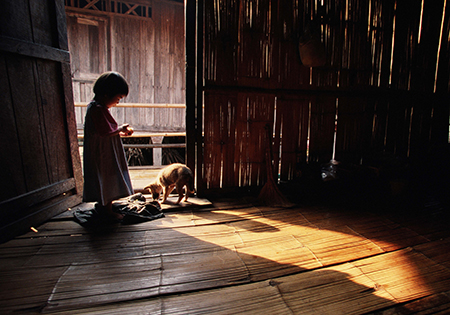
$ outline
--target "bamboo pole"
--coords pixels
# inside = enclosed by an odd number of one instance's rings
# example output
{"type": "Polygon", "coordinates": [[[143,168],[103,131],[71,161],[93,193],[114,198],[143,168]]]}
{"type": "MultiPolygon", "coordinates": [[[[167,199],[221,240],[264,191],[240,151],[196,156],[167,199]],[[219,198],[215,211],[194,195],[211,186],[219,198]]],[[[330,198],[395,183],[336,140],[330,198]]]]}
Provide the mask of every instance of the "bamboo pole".
{"type": "MultiPolygon", "coordinates": [[[[186,108],[186,104],[178,104],[158,103],[120,103],[115,106],[115,107],[126,108],[186,108]]],[[[76,107],[87,107],[87,104],[83,102],[75,102],[74,105],[76,107]]]]}

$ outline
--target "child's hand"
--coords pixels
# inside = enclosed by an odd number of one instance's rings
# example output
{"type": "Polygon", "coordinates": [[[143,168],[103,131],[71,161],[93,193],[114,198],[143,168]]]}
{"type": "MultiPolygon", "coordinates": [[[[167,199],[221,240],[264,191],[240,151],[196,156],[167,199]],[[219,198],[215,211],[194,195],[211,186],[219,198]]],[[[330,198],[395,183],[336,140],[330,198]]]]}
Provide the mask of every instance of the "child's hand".
{"type": "Polygon", "coordinates": [[[130,136],[134,133],[134,129],[133,128],[128,125],[130,124],[123,124],[121,127],[121,133],[125,136],[130,136]]]}

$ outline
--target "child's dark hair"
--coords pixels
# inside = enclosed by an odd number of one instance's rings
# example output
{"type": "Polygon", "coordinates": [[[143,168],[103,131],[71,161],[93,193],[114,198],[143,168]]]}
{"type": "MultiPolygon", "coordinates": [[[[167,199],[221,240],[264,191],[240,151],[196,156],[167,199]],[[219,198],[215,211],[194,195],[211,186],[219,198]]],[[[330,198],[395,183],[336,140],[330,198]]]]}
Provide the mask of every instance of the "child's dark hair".
{"type": "Polygon", "coordinates": [[[100,96],[105,96],[112,97],[119,94],[128,95],[129,89],[128,83],[124,77],[120,73],[112,71],[102,73],[98,78],[94,84],[93,89],[94,94],[100,96]]]}

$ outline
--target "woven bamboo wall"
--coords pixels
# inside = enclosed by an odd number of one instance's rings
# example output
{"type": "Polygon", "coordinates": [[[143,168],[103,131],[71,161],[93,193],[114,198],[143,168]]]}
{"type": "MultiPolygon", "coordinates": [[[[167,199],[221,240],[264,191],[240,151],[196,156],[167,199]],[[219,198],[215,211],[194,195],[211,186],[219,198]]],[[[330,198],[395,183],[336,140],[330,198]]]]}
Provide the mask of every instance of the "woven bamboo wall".
{"type": "Polygon", "coordinates": [[[421,159],[432,145],[448,143],[449,39],[450,4],[445,0],[282,0],[265,0],[249,1],[216,0],[205,2],[205,51],[204,56],[205,94],[204,181],[205,189],[261,185],[265,182],[264,155],[264,125],[268,123],[273,127],[274,164],[282,180],[295,179],[299,166],[306,163],[325,163],[334,157],[340,161],[359,164],[378,154],[391,154],[405,160],[421,159]],[[299,54],[299,42],[305,29],[315,25],[326,53],[326,63],[319,67],[308,67],[302,64],[299,54]]]}

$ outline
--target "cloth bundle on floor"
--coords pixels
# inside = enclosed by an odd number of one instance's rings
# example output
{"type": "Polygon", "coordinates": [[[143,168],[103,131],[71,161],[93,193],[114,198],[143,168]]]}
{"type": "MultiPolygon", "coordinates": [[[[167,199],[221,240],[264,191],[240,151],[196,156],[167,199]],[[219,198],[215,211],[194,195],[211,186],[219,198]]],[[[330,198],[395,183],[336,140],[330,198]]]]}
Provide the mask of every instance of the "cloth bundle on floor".
{"type": "Polygon", "coordinates": [[[143,194],[139,193],[131,196],[125,199],[121,199],[117,201],[113,202],[113,211],[123,215],[125,217],[121,220],[116,220],[105,214],[101,207],[96,203],[93,209],[81,210],[75,210],[74,215],[75,220],[81,225],[87,227],[120,222],[123,224],[134,224],[157,219],[165,217],[163,212],[162,214],[160,204],[156,201],[147,202],[143,194]]]}

